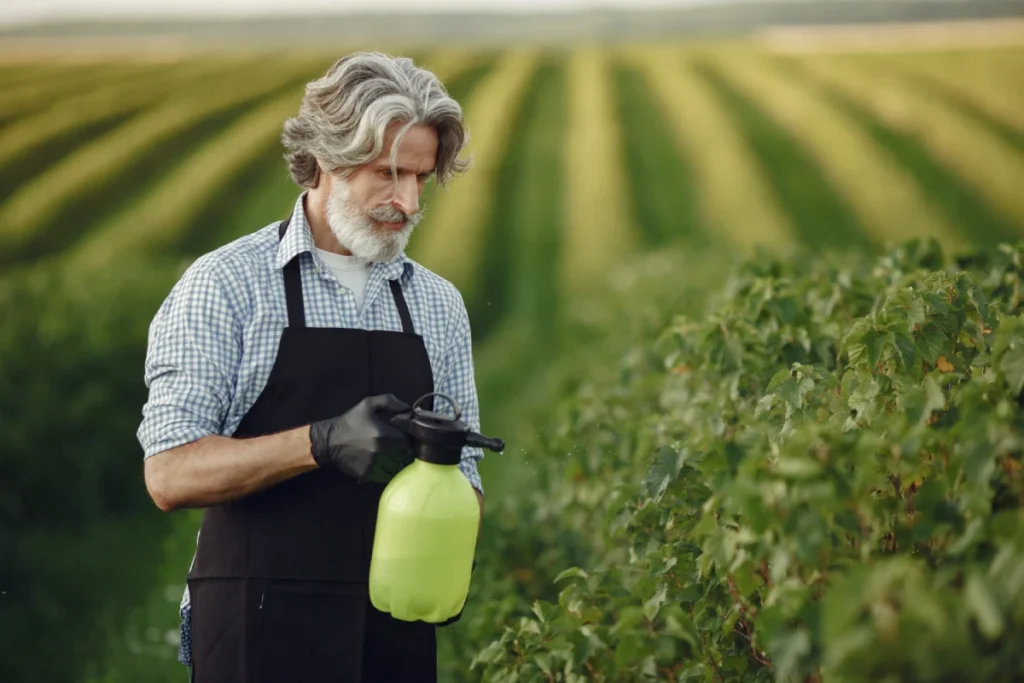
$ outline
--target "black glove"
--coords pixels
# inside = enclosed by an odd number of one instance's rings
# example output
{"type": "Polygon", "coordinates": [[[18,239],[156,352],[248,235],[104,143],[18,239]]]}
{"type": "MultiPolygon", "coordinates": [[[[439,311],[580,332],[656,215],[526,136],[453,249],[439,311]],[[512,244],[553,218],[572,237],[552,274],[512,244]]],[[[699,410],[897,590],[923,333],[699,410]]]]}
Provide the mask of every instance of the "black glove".
{"type": "Polygon", "coordinates": [[[402,469],[414,461],[414,445],[410,436],[388,423],[394,415],[411,410],[409,406],[390,394],[367,397],[340,417],[313,423],[309,430],[313,458],[320,467],[332,467],[361,482],[387,483],[402,469]]]}

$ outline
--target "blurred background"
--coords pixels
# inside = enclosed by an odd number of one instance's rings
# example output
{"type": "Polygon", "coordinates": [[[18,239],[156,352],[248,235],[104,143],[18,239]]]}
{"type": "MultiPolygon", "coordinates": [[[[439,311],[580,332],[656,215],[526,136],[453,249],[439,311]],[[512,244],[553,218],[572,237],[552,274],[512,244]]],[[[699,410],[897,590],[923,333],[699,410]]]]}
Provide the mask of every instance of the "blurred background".
{"type": "Polygon", "coordinates": [[[719,284],[720,265],[756,249],[878,250],[889,242],[928,234],[952,251],[1022,238],[1024,218],[1024,3],[1017,1],[861,0],[636,2],[299,0],[145,2],[1,1],[0,14],[0,680],[90,683],[186,681],[187,671],[177,662],[179,606],[201,513],[160,514],[146,494],[136,433],[146,395],[142,374],[148,322],[185,267],[199,255],[286,216],[299,191],[289,180],[278,141],[282,121],[296,111],[306,83],[352,49],[376,49],[407,55],[434,70],[465,109],[476,168],[447,190],[427,189],[427,216],[412,239],[409,255],[461,287],[471,313],[484,432],[506,437],[509,451],[487,457],[481,467],[488,498],[481,563],[467,617],[441,637],[443,680],[481,680],[467,664],[512,615],[550,588],[544,555],[560,542],[527,494],[536,463],[551,455],[522,447],[533,437],[526,410],[549,396],[551,377],[601,341],[618,312],[671,292],[695,302],[719,284]],[[650,253],[677,254],[676,266],[648,274],[648,290],[623,290],[623,269],[650,253]]]}

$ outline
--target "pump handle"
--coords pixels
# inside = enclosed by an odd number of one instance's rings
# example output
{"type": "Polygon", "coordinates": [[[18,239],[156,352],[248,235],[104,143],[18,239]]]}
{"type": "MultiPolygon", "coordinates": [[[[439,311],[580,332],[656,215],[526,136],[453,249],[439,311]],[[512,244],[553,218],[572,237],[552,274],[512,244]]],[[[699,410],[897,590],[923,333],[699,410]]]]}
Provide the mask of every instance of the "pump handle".
{"type": "Polygon", "coordinates": [[[432,392],[423,395],[416,401],[412,407],[413,413],[416,413],[419,405],[421,401],[432,396],[437,396],[446,399],[452,406],[455,412],[455,416],[451,421],[458,421],[460,418],[462,413],[462,409],[454,399],[448,395],[440,392],[432,392]]]}

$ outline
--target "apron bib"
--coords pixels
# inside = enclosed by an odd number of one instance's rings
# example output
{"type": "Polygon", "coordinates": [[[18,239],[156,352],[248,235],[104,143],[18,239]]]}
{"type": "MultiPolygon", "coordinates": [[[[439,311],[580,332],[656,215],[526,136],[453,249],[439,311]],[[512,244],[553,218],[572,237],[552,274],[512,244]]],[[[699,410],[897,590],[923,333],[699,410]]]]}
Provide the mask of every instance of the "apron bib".
{"type": "MultiPolygon", "coordinates": [[[[194,683],[349,683],[436,682],[435,625],[403,622],[373,608],[368,596],[368,574],[379,501],[385,485],[368,483],[360,484],[334,470],[317,469],[245,498],[206,509],[189,580],[194,683]]],[[[298,254],[283,268],[288,321],[266,386],[232,437],[242,439],[263,436],[341,415],[369,395],[391,393],[410,405],[420,397],[434,391],[432,370],[423,340],[416,332],[398,280],[388,281],[402,324],[403,332],[306,327],[298,254]]],[[[291,218],[280,224],[279,239],[284,236],[291,218]]]]}

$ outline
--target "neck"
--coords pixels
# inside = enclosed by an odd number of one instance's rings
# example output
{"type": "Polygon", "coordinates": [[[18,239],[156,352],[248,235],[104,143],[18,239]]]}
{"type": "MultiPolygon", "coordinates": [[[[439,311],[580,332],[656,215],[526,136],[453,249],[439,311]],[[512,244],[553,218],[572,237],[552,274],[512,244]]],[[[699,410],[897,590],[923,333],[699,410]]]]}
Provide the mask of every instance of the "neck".
{"type": "Polygon", "coordinates": [[[345,256],[352,254],[349,250],[340,244],[329,225],[326,216],[326,208],[327,196],[322,190],[325,186],[321,184],[307,192],[303,202],[306,218],[316,247],[325,251],[345,256]]]}

